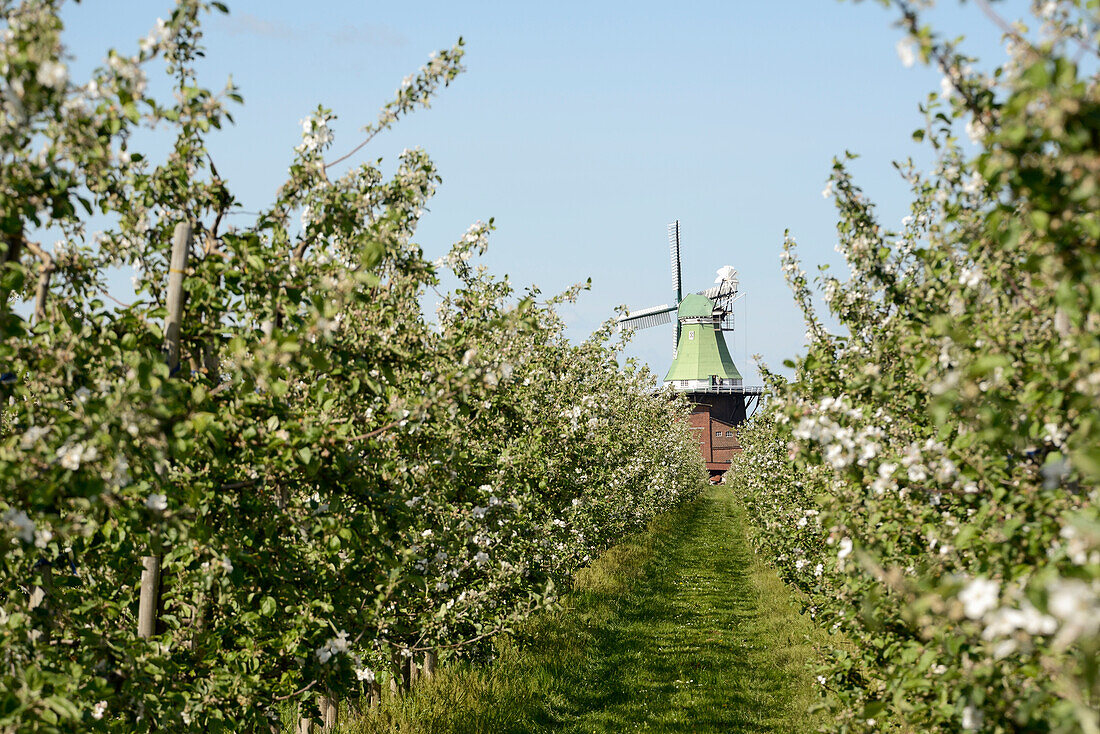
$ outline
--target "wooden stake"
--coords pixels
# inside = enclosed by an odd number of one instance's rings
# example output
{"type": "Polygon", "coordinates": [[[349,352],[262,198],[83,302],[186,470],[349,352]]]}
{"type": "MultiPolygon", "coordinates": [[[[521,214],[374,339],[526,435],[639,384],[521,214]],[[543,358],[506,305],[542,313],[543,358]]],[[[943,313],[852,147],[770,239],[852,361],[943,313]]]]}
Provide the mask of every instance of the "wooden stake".
{"type": "Polygon", "coordinates": [[[182,322],[183,302],[183,279],[186,271],[192,236],[192,228],[189,222],[181,222],[175,226],[169,269],[166,326],[165,330],[168,366],[171,374],[178,370],[180,359],[180,331],[182,322]]]}
{"type": "Polygon", "coordinates": [[[138,623],[138,636],[142,638],[150,638],[155,634],[159,601],[160,574],[161,556],[156,555],[142,557],[143,566],[140,591],[138,623]]]}
{"type": "Polygon", "coordinates": [[[404,658],[399,650],[394,650],[391,654],[391,666],[392,674],[390,686],[392,692],[396,694],[402,694],[408,690],[408,680],[407,676],[408,670],[405,664],[404,658]]]}
{"type": "Polygon", "coordinates": [[[424,653],[424,657],[423,666],[420,675],[426,679],[430,679],[434,677],[438,661],[437,658],[437,654],[434,650],[430,650],[424,653]]]}
{"type": "Polygon", "coordinates": [[[320,707],[323,725],[322,731],[327,732],[332,731],[335,727],[338,721],[338,701],[330,696],[323,696],[320,700],[320,707]]]}
{"type": "MultiPolygon", "coordinates": [[[[180,336],[183,307],[183,281],[191,244],[192,228],[190,222],[180,222],[175,226],[169,267],[166,326],[165,330],[167,359],[170,376],[178,370],[180,358],[180,336]]],[[[143,556],[142,563],[143,567],[139,600],[138,637],[148,638],[155,635],[160,595],[161,555],[143,556]]]]}

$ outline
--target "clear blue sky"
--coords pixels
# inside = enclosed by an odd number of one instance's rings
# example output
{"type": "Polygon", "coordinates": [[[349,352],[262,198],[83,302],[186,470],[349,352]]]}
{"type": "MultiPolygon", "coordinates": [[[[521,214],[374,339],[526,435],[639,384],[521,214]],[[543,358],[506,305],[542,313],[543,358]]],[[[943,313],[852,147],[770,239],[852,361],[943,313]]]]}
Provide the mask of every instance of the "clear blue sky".
{"type": "MultiPolygon", "coordinates": [[[[593,289],[564,314],[576,339],[588,334],[621,303],[640,308],[672,299],[665,227],[674,218],[682,220],[685,291],[708,287],[722,264],[738,268],[747,296],[730,348],[749,381],[756,375],[745,355],[759,352],[773,368],[802,349],[804,327],[778,271],[784,228],[793,231],[807,265],[837,262],[833,203],[820,195],[834,156],[848,149],[863,156],[853,169],[889,227],[907,213],[907,191],[890,164],[911,155],[927,163],[927,153],[909,138],[922,121],[916,105],[938,86],[939,74],[921,67],[904,68],[897,57],[895,15],[875,4],[808,0],[700,2],[378,2],[347,0],[304,2],[244,0],[230,3],[232,14],[208,19],[203,83],[218,89],[231,73],[246,99],[233,128],[212,136],[212,155],[247,210],[269,202],[301,137],[299,121],[321,102],[337,113],[335,154],[351,149],[403,78],[425,62],[430,52],[466,38],[468,70],[427,110],[419,111],[376,141],[358,159],[393,158],[404,147],[422,146],[436,162],[444,181],[417,236],[429,257],[437,257],[477,219],[496,218],[497,228],[486,261],[492,271],[552,293],[591,276],[593,289]]],[[[111,0],[68,7],[65,17],[75,81],[101,60],[109,46],[128,54],[172,4],[163,0],[111,0]]],[[[967,48],[984,59],[1000,60],[998,30],[970,4],[943,3],[933,18],[941,30],[968,38],[967,48]]],[[[640,332],[630,350],[662,376],[669,366],[672,326],[640,332]]]]}

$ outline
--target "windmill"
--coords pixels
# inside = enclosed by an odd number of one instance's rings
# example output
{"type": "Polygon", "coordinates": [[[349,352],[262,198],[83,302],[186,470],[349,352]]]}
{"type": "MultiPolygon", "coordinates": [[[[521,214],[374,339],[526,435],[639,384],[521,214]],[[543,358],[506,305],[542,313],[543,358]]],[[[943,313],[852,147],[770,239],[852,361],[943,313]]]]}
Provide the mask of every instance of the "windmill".
{"type": "MultiPolygon", "coordinates": [[[[619,328],[640,330],[671,323],[672,317],[683,301],[681,257],[681,232],[680,221],[676,220],[668,226],[672,282],[675,299],[672,305],[667,304],[631,311],[618,318],[619,328]]],[[[743,296],[739,291],[739,278],[736,270],[727,265],[718,270],[718,276],[713,287],[694,293],[714,302],[714,316],[718,318],[720,331],[734,331],[733,304],[743,296]]],[[[677,319],[675,337],[673,345],[673,359],[677,356],[682,330],[682,323],[677,319]]]]}
{"type": "Polygon", "coordinates": [[[671,323],[672,313],[676,312],[676,337],[672,363],[664,379],[664,384],[685,395],[692,405],[689,423],[694,435],[699,439],[700,451],[713,480],[718,481],[731,464],[732,455],[741,451],[735,430],[759,405],[763,391],[762,387],[746,387],[726,345],[724,333],[734,329],[733,304],[742,297],[737,271],[728,265],[720,268],[713,287],[683,296],[681,275],[681,231],[679,219],[668,226],[672,278],[675,295],[674,305],[666,304],[625,313],[617,320],[620,328],[638,330],[671,323]]]}

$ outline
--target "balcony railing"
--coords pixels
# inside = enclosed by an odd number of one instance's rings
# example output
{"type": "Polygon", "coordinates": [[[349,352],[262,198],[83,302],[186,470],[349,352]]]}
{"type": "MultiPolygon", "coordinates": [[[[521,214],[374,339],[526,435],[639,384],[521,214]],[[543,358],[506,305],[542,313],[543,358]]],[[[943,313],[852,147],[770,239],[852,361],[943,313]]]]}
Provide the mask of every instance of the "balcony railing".
{"type": "Polygon", "coordinates": [[[677,380],[671,383],[675,390],[683,392],[719,394],[740,394],[758,396],[762,395],[764,391],[763,386],[723,386],[719,385],[685,386],[681,386],[677,380]]]}

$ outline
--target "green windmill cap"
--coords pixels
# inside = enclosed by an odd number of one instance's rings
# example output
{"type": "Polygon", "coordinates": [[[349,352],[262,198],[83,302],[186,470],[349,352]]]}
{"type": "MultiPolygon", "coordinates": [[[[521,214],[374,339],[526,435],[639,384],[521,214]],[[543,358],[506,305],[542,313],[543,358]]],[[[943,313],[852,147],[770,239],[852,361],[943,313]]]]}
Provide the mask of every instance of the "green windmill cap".
{"type": "MultiPolygon", "coordinates": [[[[683,323],[677,349],[677,356],[665,378],[665,382],[679,380],[708,380],[713,376],[723,379],[741,379],[741,375],[733,361],[717,323],[683,323]]],[[[704,296],[693,294],[685,297],[678,308],[678,319],[711,318],[715,304],[704,296]]]]}
{"type": "Polygon", "coordinates": [[[711,317],[714,309],[714,303],[709,299],[701,295],[695,294],[691,294],[683,298],[678,309],[678,319],[690,318],[711,317]]]}

